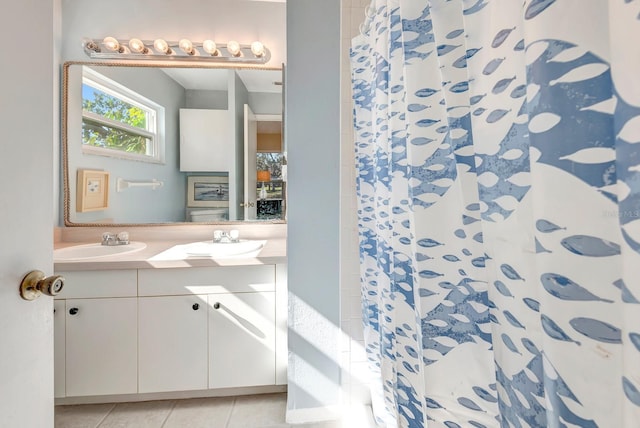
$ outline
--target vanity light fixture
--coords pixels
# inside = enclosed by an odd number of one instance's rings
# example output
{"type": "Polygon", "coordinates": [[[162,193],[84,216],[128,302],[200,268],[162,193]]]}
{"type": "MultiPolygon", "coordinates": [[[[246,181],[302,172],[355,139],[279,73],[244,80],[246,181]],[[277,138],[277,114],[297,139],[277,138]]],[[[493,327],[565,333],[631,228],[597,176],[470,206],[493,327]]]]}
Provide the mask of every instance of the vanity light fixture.
{"type": "Polygon", "coordinates": [[[250,44],[242,44],[236,41],[230,41],[225,44],[217,43],[212,40],[207,39],[202,42],[194,42],[187,38],[183,38],[176,42],[159,38],[154,40],[146,40],[135,38],[120,41],[113,37],[109,36],[100,41],[88,38],[83,39],[83,47],[86,54],[90,57],[96,59],[128,60],[185,61],[229,63],[264,64],[270,60],[271,54],[261,41],[255,41],[250,44]]]}

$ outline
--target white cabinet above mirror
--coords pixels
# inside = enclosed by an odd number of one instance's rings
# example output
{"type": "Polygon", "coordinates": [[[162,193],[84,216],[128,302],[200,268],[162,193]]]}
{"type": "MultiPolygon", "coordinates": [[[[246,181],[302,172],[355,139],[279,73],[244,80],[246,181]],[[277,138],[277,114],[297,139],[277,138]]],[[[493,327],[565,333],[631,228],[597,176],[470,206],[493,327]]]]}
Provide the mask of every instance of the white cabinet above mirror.
{"type": "MultiPolygon", "coordinates": [[[[258,116],[282,119],[282,69],[245,69],[197,67],[138,66],[127,64],[73,62],[64,64],[62,168],[63,172],[64,220],[66,226],[165,224],[181,223],[201,219],[206,222],[255,220],[284,221],[286,205],[286,178],[282,166],[286,161],[286,145],[280,132],[268,131],[270,135],[257,135],[263,147],[275,147],[272,158],[279,161],[267,163],[271,179],[267,184],[258,180],[258,165],[266,165],[257,159],[254,150],[249,155],[245,147],[245,105],[258,116]],[[225,182],[228,192],[219,203],[194,204],[189,195],[191,182],[198,177],[225,182]],[[85,181],[78,187],[77,170],[102,172],[108,183],[85,181]],[[220,113],[218,118],[198,118],[187,124],[181,117],[184,111],[215,111],[220,113]],[[99,195],[101,203],[94,209],[79,213],[76,209],[79,201],[95,199],[99,195]],[[195,150],[181,149],[181,142],[187,134],[190,143],[201,139],[205,145],[195,144],[195,150]],[[245,204],[257,206],[260,199],[262,214],[246,216],[245,204]],[[206,210],[220,211],[222,205],[224,214],[212,216],[191,215],[194,211],[206,210]],[[87,84],[86,75],[94,76],[92,85],[87,84]],[[116,186],[119,181],[127,181],[131,186],[116,186]],[[266,199],[278,199],[276,203],[266,203],[266,199]],[[200,139],[208,133],[210,138],[200,139]]],[[[255,129],[279,129],[281,125],[277,123],[255,129]]]]}

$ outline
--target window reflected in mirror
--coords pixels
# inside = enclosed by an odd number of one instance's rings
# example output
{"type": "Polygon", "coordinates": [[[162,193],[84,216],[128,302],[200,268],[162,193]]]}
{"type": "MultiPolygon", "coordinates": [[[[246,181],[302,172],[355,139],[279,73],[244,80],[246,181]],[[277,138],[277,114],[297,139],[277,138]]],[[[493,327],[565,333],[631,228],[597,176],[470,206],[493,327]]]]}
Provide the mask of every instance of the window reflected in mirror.
{"type": "Polygon", "coordinates": [[[164,108],[130,89],[89,68],[84,67],[82,79],[82,153],[132,159],[151,162],[161,162],[164,158],[162,140],[163,130],[159,127],[164,124],[164,108]]]}

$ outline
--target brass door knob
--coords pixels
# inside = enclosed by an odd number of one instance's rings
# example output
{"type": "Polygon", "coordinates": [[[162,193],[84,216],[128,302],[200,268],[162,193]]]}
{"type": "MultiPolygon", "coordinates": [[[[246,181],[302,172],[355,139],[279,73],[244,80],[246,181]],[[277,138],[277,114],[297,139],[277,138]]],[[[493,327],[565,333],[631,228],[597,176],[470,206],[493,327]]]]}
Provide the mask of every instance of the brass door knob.
{"type": "Polygon", "coordinates": [[[20,294],[23,299],[31,301],[37,299],[42,293],[50,296],[56,296],[62,291],[64,284],[64,277],[57,275],[46,277],[43,271],[35,270],[28,273],[23,279],[20,286],[20,294]]]}

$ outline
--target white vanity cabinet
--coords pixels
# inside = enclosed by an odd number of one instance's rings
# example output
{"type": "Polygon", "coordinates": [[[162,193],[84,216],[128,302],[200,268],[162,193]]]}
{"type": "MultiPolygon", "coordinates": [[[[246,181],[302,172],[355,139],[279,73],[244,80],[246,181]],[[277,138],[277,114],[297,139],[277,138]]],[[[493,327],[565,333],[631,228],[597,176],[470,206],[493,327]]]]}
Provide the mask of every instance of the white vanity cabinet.
{"type": "MultiPolygon", "coordinates": [[[[275,299],[276,273],[274,264],[253,266],[209,267],[139,270],[139,294],[145,296],[164,295],[167,302],[175,301],[187,292],[198,293],[190,296],[199,296],[208,308],[208,325],[206,318],[204,328],[209,332],[201,343],[208,352],[208,389],[271,385],[276,385],[275,299]]],[[[143,358],[141,345],[141,364],[147,364],[148,358],[143,358]]],[[[189,352],[177,346],[174,353],[189,352]]],[[[198,353],[202,352],[201,347],[195,347],[198,353]]],[[[190,338],[192,333],[186,333],[190,338]]]]}
{"type": "Polygon", "coordinates": [[[286,381],[286,285],[285,265],[250,265],[241,266],[137,269],[57,272],[66,278],[65,286],[54,302],[55,397],[67,400],[64,404],[74,404],[73,397],[126,395],[143,394],[147,400],[150,394],[175,392],[185,397],[195,390],[200,397],[208,390],[228,388],[245,388],[284,385],[286,381]]]}
{"type": "Polygon", "coordinates": [[[180,296],[138,297],[139,367],[139,393],[207,389],[207,369],[208,365],[207,342],[207,295],[186,295],[180,296]]]}

